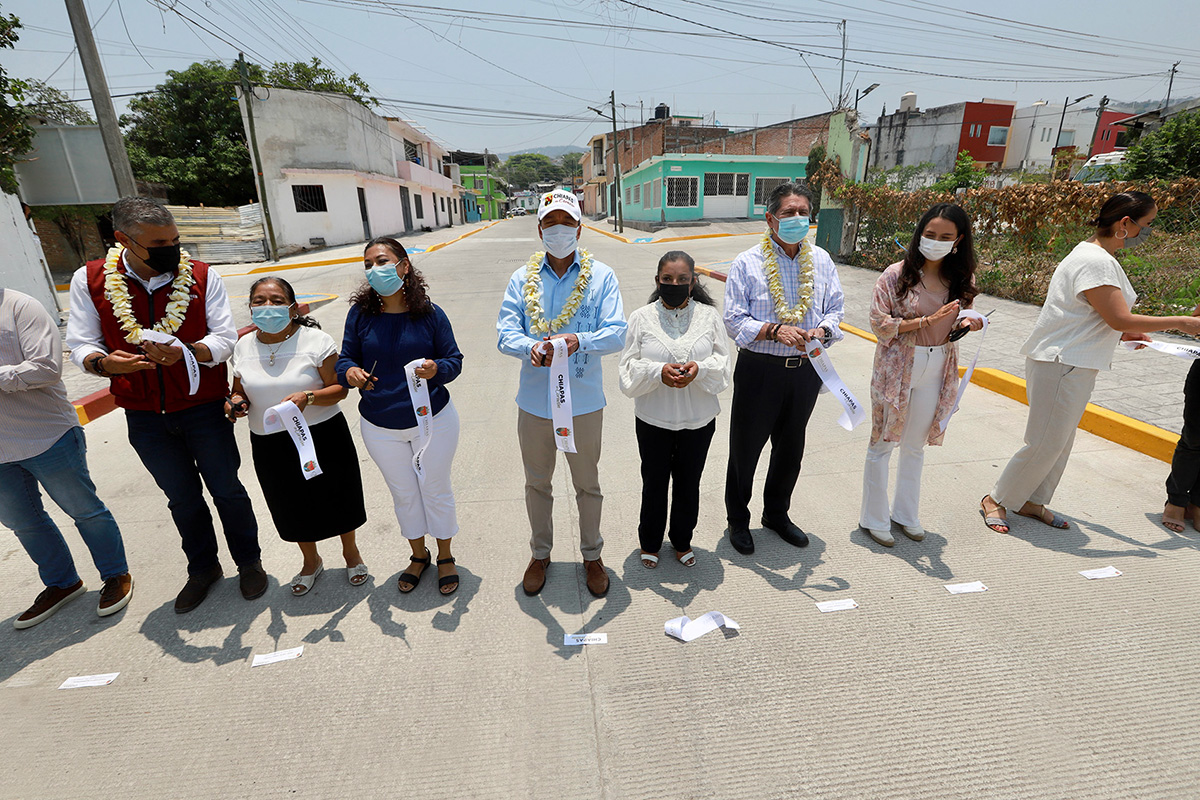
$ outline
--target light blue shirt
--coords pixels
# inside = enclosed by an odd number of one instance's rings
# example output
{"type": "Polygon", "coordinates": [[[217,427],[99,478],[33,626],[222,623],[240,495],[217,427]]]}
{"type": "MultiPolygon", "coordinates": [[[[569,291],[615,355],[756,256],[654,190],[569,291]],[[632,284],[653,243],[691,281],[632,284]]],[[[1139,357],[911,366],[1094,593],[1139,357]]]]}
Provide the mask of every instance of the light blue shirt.
{"type": "MultiPolygon", "coordinates": [[[[729,270],[724,295],[724,322],[729,335],[739,347],[775,356],[794,356],[802,352],[778,342],[754,341],[765,322],[780,322],[769,290],[764,258],[759,244],[737,256],[729,270]]],[[[834,263],[826,251],[809,243],[804,244],[812,249],[814,273],[813,299],[799,326],[808,329],[824,326],[833,333],[826,346],[844,338],[839,326],[844,316],[844,296],[834,263]]],[[[797,303],[800,280],[800,266],[797,260],[791,258],[772,240],[785,297],[789,307],[797,303]]]]}
{"type": "MultiPolygon", "coordinates": [[[[578,416],[598,411],[606,405],[602,384],[601,356],[618,352],[623,348],[627,326],[617,278],[610,267],[593,259],[590,279],[581,306],[571,320],[555,333],[574,333],[579,339],[579,350],[571,356],[570,385],[574,415],[578,416]]],[[[532,335],[524,299],[526,267],[522,266],[510,278],[497,321],[499,351],[521,360],[519,387],[516,399],[518,406],[529,414],[546,419],[551,419],[549,397],[549,368],[532,366],[530,359],[532,347],[543,339],[541,335],[532,335]]],[[[543,312],[547,321],[556,318],[575,286],[580,270],[578,251],[573,263],[560,279],[544,258],[540,267],[543,312]]]]}

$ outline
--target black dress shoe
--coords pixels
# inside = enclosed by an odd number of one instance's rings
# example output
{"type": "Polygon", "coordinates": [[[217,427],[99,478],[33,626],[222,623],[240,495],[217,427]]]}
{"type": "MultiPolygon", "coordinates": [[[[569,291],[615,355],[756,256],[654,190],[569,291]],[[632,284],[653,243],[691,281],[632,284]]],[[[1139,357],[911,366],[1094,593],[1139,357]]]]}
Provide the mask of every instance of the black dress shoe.
{"type": "Polygon", "coordinates": [[[779,520],[769,520],[764,517],[761,521],[763,526],[777,533],[784,541],[797,547],[805,547],[809,542],[807,534],[799,527],[786,518],[779,520]]]}
{"type": "Polygon", "coordinates": [[[735,550],[744,555],[748,555],[753,553],[755,549],[754,543],[748,527],[739,525],[730,524],[728,529],[731,543],[735,550]]]}
{"type": "Polygon", "coordinates": [[[197,576],[190,576],[183,588],[177,596],[174,607],[175,613],[180,614],[189,612],[201,604],[205,599],[210,588],[214,583],[222,578],[223,572],[219,565],[208,573],[197,576]]]}
{"type": "Polygon", "coordinates": [[[268,587],[268,578],[259,561],[255,563],[238,567],[240,589],[243,597],[247,600],[255,599],[263,595],[268,587]]]}

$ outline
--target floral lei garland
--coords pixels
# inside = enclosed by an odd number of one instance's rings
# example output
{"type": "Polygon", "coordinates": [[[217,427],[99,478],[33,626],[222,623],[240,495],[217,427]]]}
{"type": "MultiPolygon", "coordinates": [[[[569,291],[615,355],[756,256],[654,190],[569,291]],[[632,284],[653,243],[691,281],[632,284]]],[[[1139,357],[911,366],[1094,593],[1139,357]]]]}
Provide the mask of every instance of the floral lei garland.
{"type": "Polygon", "coordinates": [[[800,283],[798,295],[799,302],[794,306],[788,307],[769,228],[763,235],[760,247],[765,259],[764,268],[768,281],[769,291],[774,303],[776,313],[780,321],[795,325],[801,322],[812,303],[814,286],[814,265],[811,246],[802,241],[798,256],[800,268],[800,283]]]}
{"type": "MultiPolygon", "coordinates": [[[[104,267],[104,284],[105,294],[121,327],[126,333],[126,341],[132,344],[140,344],[142,340],[142,329],[133,314],[132,303],[125,278],[117,269],[124,247],[119,244],[109,250],[104,267]]],[[[173,336],[183,323],[190,300],[190,287],[195,283],[190,256],[186,251],[182,251],[177,273],[173,281],[164,317],[153,325],[151,329],[173,336]]]]}
{"type": "Polygon", "coordinates": [[[580,274],[558,317],[549,322],[545,319],[541,301],[542,295],[542,283],[540,273],[541,263],[545,254],[540,251],[533,254],[527,262],[524,295],[527,314],[530,320],[530,332],[537,334],[554,333],[569,323],[580,307],[590,279],[593,260],[591,254],[585,249],[580,249],[580,274]]]}

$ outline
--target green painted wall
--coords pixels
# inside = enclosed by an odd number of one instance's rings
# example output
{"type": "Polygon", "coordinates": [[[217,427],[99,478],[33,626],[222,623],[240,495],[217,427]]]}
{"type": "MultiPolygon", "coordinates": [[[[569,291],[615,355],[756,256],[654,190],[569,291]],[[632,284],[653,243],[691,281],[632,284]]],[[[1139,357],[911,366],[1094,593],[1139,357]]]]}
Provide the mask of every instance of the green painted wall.
{"type": "Polygon", "coordinates": [[[741,158],[669,155],[658,158],[622,176],[622,202],[625,196],[624,188],[631,188],[636,184],[644,186],[639,202],[624,203],[624,219],[655,222],[665,222],[699,220],[708,216],[759,219],[764,218],[765,206],[753,206],[755,181],[760,178],[785,178],[789,180],[804,179],[806,172],[807,157],[782,158],[771,156],[754,156],[741,158]],[[703,194],[704,174],[710,172],[749,173],[748,192],[744,205],[735,213],[721,213],[706,216],[705,198],[703,194]],[[667,207],[667,181],[669,177],[697,177],[696,207],[667,207]],[[661,207],[652,207],[653,196],[652,183],[658,179],[663,179],[661,207]],[[647,183],[651,184],[651,196],[647,197],[644,188],[647,183]]]}
{"type": "Polygon", "coordinates": [[[478,196],[478,202],[483,221],[502,219],[507,209],[508,197],[502,190],[503,182],[497,180],[494,171],[490,176],[484,166],[460,166],[462,185],[476,192],[478,196]]]}

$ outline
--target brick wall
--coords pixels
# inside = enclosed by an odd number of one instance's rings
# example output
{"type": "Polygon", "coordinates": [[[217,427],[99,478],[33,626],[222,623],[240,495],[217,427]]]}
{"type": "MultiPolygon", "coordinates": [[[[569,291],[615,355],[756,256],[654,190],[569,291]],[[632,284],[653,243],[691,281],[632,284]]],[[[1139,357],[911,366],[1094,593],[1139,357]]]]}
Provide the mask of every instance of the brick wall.
{"type": "Polygon", "coordinates": [[[827,137],[829,122],[829,113],[816,116],[804,118],[727,135],[684,146],[680,150],[672,152],[744,155],[806,156],[813,145],[827,137]]]}

